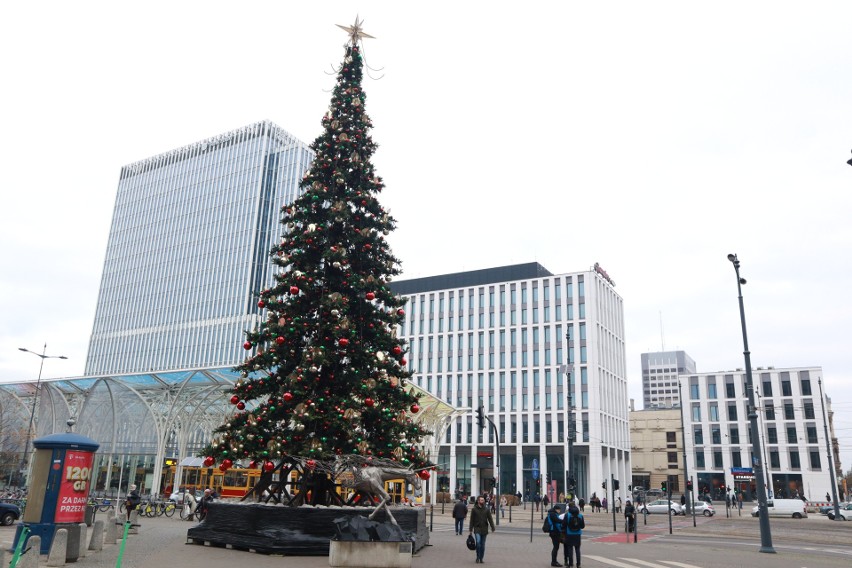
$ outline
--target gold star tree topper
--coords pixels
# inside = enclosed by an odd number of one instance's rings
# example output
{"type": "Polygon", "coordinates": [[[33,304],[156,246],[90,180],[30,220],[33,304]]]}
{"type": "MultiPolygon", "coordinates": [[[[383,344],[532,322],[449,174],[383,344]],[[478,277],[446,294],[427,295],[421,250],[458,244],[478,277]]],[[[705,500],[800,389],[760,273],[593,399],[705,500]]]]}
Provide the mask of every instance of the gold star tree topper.
{"type": "Polygon", "coordinates": [[[355,45],[363,38],[375,39],[374,36],[364,33],[362,29],[363,20],[359,20],[357,14],[353,25],[347,26],[336,24],[339,27],[349,34],[351,44],[355,45]]]}

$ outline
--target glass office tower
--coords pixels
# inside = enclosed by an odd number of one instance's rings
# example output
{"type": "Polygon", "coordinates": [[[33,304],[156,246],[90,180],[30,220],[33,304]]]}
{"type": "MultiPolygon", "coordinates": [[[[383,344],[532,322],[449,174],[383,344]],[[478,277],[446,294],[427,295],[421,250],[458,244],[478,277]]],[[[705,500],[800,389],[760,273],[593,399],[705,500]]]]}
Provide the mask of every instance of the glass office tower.
{"type": "Polygon", "coordinates": [[[88,376],[231,365],[243,361],[243,331],[256,325],[259,311],[254,293],[271,284],[273,267],[268,256],[271,246],[281,236],[280,207],[297,197],[298,184],[314,155],[308,146],[271,122],[263,121],[125,166],[121,172],[85,371],[88,376]]]}

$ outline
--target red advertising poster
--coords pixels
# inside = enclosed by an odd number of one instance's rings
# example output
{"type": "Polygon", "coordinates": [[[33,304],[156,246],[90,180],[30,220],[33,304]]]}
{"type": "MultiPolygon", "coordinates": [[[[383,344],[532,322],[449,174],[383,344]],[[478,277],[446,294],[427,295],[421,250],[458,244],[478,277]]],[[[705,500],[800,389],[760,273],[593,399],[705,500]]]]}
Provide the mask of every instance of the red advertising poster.
{"type": "Polygon", "coordinates": [[[71,450],[67,450],[65,457],[54,522],[59,523],[79,523],[84,521],[86,507],[92,471],[94,453],[71,450]]]}

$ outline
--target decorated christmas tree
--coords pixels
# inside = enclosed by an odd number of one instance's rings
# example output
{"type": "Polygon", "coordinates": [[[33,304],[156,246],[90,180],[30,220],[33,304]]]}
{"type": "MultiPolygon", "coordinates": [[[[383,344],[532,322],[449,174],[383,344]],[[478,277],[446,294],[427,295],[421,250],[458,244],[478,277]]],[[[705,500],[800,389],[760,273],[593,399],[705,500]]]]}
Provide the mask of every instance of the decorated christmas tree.
{"type": "Polygon", "coordinates": [[[384,186],[370,162],[376,147],[370,136],[371,121],[365,111],[365,95],[362,89],[363,61],[359,42],[364,35],[356,18],[355,25],[343,28],[350,34],[328,111],[322,120],[323,132],[311,145],[317,157],[302,180],[300,197],[282,208],[282,239],[271,251],[272,262],[278,267],[273,287],[260,291],[258,305],[263,311],[260,326],[246,333],[246,361],[236,368],[242,375],[228,394],[236,412],[216,430],[213,442],[203,452],[207,466],[218,464],[224,471],[238,462],[270,471],[289,457],[327,463],[339,457],[356,455],[394,461],[403,467],[422,468],[430,465],[417,446],[427,432],[410,417],[420,410],[416,396],[403,388],[410,374],[406,367],[406,345],[394,332],[404,318],[403,301],[392,293],[388,283],[401,270],[385,239],[396,223],[376,198],[384,186]]]}

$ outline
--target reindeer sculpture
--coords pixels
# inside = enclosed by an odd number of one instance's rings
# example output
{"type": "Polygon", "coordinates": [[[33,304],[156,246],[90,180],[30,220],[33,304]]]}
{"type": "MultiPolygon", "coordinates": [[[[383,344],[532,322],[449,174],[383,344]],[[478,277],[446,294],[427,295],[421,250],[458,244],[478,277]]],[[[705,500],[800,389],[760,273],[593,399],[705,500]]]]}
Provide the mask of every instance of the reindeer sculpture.
{"type": "MultiPolygon", "coordinates": [[[[390,497],[384,488],[384,483],[389,480],[404,479],[406,483],[411,483],[415,490],[421,489],[421,479],[417,473],[411,469],[398,467],[379,466],[353,467],[353,474],[356,480],[353,487],[355,491],[379,497],[381,501],[368,518],[373,519],[380,509],[384,508],[393,524],[399,526],[389,508],[390,497]]],[[[405,495],[405,488],[403,488],[403,498],[405,495]]]]}

